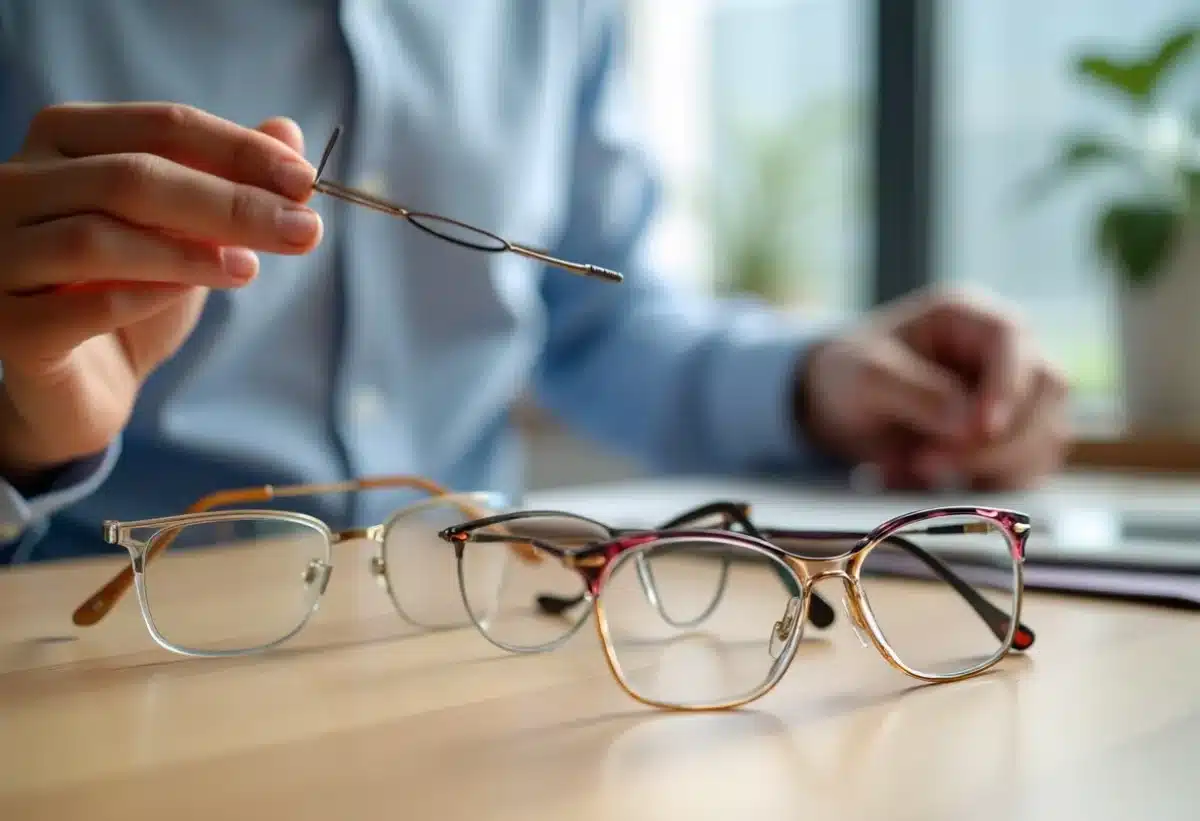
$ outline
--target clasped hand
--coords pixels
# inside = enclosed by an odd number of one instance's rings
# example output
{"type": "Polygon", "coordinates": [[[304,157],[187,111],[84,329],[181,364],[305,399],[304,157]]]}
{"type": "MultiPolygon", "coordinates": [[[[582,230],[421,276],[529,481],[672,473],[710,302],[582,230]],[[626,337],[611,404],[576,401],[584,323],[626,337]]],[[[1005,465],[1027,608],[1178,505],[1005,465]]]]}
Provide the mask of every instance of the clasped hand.
{"type": "Polygon", "coordinates": [[[807,359],[801,379],[802,414],[809,438],[850,463],[874,465],[889,488],[924,489],[952,486],[997,490],[1031,487],[1062,466],[1069,440],[1067,380],[1034,348],[1030,335],[1010,311],[995,301],[977,295],[932,291],[917,293],[868,316],[860,325],[819,345],[807,359]]]}

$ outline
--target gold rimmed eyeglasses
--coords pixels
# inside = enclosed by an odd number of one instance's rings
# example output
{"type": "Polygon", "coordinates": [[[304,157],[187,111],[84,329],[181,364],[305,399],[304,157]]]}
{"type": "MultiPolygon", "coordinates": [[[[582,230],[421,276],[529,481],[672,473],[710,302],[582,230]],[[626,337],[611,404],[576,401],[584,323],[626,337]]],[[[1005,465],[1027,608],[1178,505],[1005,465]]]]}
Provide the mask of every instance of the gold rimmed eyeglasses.
{"type": "Polygon", "coordinates": [[[562,260],[543,251],[507,240],[491,232],[448,217],[413,210],[362,191],[321,178],[326,166],[343,129],[339,124],[334,130],[321,156],[313,186],[315,191],[404,219],[417,228],[439,239],[473,250],[486,253],[512,253],[579,275],[616,283],[623,282],[623,274],[599,266],[562,260]]]}
{"type": "MultiPolygon", "coordinates": [[[[822,581],[840,588],[849,623],[862,646],[874,647],[889,665],[913,678],[930,683],[958,681],[987,672],[1012,651],[1026,651],[1034,645],[1034,631],[1021,621],[1024,557],[1031,519],[1016,511],[963,506],[916,511],[884,522],[868,532],[755,529],[756,535],[684,525],[670,530],[625,531],[605,537],[607,526],[567,511],[515,511],[466,522],[444,529],[440,536],[454,546],[462,580],[471,581],[474,566],[485,566],[491,553],[515,542],[530,545],[575,574],[583,595],[567,603],[589,605],[608,665],[618,683],[632,698],[651,706],[683,710],[729,709],[747,704],[770,693],[802,651],[801,644],[822,581]],[[879,581],[888,577],[910,580],[900,588],[879,581]],[[590,529],[592,538],[574,538],[590,529]]],[[[460,588],[465,607],[482,635],[503,650],[528,653],[554,649],[564,641],[545,629],[533,632],[522,601],[536,585],[530,582],[511,601],[473,600],[474,586],[460,588]]],[[[547,615],[559,611],[557,598],[541,609],[547,615]]],[[[585,617],[572,616],[565,626],[575,630],[585,617]]]]}

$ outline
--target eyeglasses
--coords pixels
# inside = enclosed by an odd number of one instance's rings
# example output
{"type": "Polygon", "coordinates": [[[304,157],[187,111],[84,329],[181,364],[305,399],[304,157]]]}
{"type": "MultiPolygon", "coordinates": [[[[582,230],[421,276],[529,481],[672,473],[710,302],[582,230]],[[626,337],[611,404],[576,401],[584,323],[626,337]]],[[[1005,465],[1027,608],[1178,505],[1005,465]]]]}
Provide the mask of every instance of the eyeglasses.
{"type": "Polygon", "coordinates": [[[340,124],[334,130],[324,150],[319,163],[313,188],[318,192],[404,219],[417,228],[437,238],[468,249],[488,253],[510,252],[579,275],[617,283],[623,282],[623,274],[594,265],[567,261],[554,257],[543,251],[509,241],[491,232],[454,219],[425,212],[415,211],[364,192],[322,178],[325,167],[342,130],[340,124]]]}
{"type": "MultiPolygon", "coordinates": [[[[556,511],[507,512],[448,527],[439,535],[454,546],[462,578],[469,578],[465,569],[505,543],[520,541],[558,559],[557,563],[575,574],[594,615],[598,633],[612,675],[631,697],[650,706],[686,710],[732,709],[765,696],[779,682],[798,653],[818,581],[841,580],[843,604],[861,644],[872,645],[895,669],[927,683],[956,681],[984,673],[1012,650],[1025,651],[1034,644],[1034,632],[1020,621],[1023,587],[1022,569],[1031,521],[1024,513],[971,507],[949,507],[919,511],[892,519],[865,533],[760,529],[758,535],[703,529],[634,532],[573,547],[558,534],[605,527],[575,514],[556,511]],[[915,583],[891,586],[880,579],[900,576],[915,583]]],[[[518,635],[499,607],[470,603],[471,588],[460,590],[470,613],[486,612],[490,618],[473,620],[492,643],[511,649],[542,649],[535,643],[513,648],[518,635]]]]}
{"type": "MultiPolygon", "coordinates": [[[[614,541],[633,534],[646,535],[646,529],[624,530],[575,514],[517,512],[499,515],[491,520],[490,534],[478,534],[484,542],[491,534],[499,534],[506,543],[522,545],[522,560],[508,564],[503,584],[493,584],[489,579],[493,548],[454,551],[458,566],[459,592],[469,618],[489,642],[514,654],[546,652],[561,646],[578,632],[593,613],[591,593],[576,567],[562,560],[563,551],[614,541]]],[[[638,565],[638,581],[645,601],[664,622],[681,629],[692,628],[708,617],[721,601],[728,585],[732,561],[725,557],[714,565],[697,586],[702,593],[675,590],[671,578],[659,579],[649,562],[638,565]]],[[[722,500],[695,507],[660,525],[654,532],[665,534],[681,529],[759,533],[749,519],[749,504],[722,500]]],[[[817,628],[829,627],[836,618],[834,607],[814,592],[806,617],[817,628]]],[[[793,595],[800,595],[801,589],[790,572],[778,571],[778,582],[793,595]]]]}
{"type": "MultiPolygon", "coordinates": [[[[307,624],[328,584],[334,567],[333,546],[364,538],[379,546],[368,567],[385,589],[399,615],[414,626],[432,630],[469,626],[458,596],[441,592],[456,590],[457,564],[437,535],[438,529],[509,508],[501,494],[450,492],[428,479],[414,476],[386,476],[319,485],[267,486],[221,491],[198,500],[185,514],[132,521],[105,521],[103,539],[128,551],[131,562],[73,612],[74,624],[89,627],[105,617],[131,587],[136,589],[142,616],[153,639],[165,649],[188,656],[234,656],[266,650],[290,640],[307,624]],[[320,519],[301,512],[245,507],[271,500],[388,489],[417,491],[424,497],[395,511],[385,522],[366,528],[335,530],[320,519]],[[220,562],[198,568],[198,559],[220,562]]],[[[498,550],[481,579],[500,577],[510,554],[498,550]]],[[[523,548],[514,543],[512,552],[520,554],[523,548]]]]}
{"type": "MultiPolygon", "coordinates": [[[[333,571],[332,546],[359,539],[373,541],[379,550],[369,559],[369,570],[385,590],[397,614],[411,626],[431,631],[471,626],[474,620],[462,609],[464,599],[475,603],[503,599],[513,580],[536,579],[549,600],[557,593],[573,593],[569,583],[579,583],[532,545],[515,539],[509,551],[495,550],[471,563],[468,575],[439,534],[444,528],[508,509],[504,496],[492,493],[451,493],[433,481],[417,476],[385,476],[321,485],[266,486],[220,491],[201,498],[182,515],[104,524],[104,539],[127,550],[132,561],[76,609],[72,619],[77,626],[91,626],[103,619],[132,587],[136,590],[142,615],[153,640],[170,651],[193,656],[231,656],[264,651],[290,640],[309,622],[333,571]],[[379,490],[410,490],[427,497],[398,508],[385,522],[371,527],[337,531],[308,514],[251,507],[272,500],[379,490]],[[220,563],[197,570],[197,559],[208,556],[220,563]]],[[[745,517],[737,505],[708,505],[679,517],[680,522],[713,521],[716,526],[745,517]]],[[[559,631],[563,620],[542,617],[559,631]]]]}

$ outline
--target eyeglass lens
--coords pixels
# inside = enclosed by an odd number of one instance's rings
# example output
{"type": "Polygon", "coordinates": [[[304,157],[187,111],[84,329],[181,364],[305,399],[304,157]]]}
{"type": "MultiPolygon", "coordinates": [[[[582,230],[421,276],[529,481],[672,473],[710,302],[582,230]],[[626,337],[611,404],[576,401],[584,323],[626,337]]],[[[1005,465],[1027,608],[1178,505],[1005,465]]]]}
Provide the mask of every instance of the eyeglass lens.
{"type": "Polygon", "coordinates": [[[1007,649],[1007,636],[998,636],[964,596],[920,558],[921,553],[936,556],[960,578],[970,584],[976,594],[1002,612],[1011,615],[1017,608],[1019,584],[1018,566],[1001,525],[983,516],[966,515],[925,519],[907,524],[871,550],[863,560],[861,586],[867,603],[884,641],[902,663],[919,673],[934,676],[956,676],[988,664],[1007,649]],[[910,581],[902,586],[886,583],[888,578],[904,577],[910,581]]]}
{"type": "Polygon", "coordinates": [[[170,543],[145,566],[143,582],[150,619],[156,631],[169,644],[186,652],[245,652],[263,648],[290,637],[306,623],[324,587],[329,559],[329,543],[325,532],[311,525],[285,519],[247,517],[235,519],[196,523],[160,530],[150,544],[170,543]]]}
{"type": "Polygon", "coordinates": [[[605,629],[614,665],[623,683],[636,697],[655,703],[689,707],[708,707],[746,699],[760,692],[775,675],[785,655],[780,651],[798,639],[804,627],[800,603],[780,581],[779,569],[791,572],[774,556],[716,538],[667,539],[621,554],[614,562],[600,598],[605,629]],[[656,591],[669,613],[683,615],[709,611],[707,617],[690,624],[671,621],[648,595],[641,575],[644,564],[652,567],[656,591]],[[710,607],[720,567],[729,562],[726,582],[715,607],[710,607]],[[783,630],[778,629],[777,622],[790,611],[793,620],[783,630]]]}
{"type": "Polygon", "coordinates": [[[410,223],[429,234],[458,245],[484,252],[499,253],[508,249],[508,243],[498,236],[451,219],[429,214],[413,212],[408,215],[410,223]]]}
{"type": "MultiPolygon", "coordinates": [[[[434,498],[399,512],[387,525],[382,546],[388,593],[397,611],[411,624],[422,628],[439,629],[471,626],[472,622],[459,594],[458,564],[454,548],[438,536],[441,530],[497,511],[495,505],[486,510],[471,510],[459,500],[434,498]]],[[[468,595],[473,601],[490,601],[505,583],[512,553],[503,545],[487,545],[496,548],[477,558],[467,587],[468,595]]]]}

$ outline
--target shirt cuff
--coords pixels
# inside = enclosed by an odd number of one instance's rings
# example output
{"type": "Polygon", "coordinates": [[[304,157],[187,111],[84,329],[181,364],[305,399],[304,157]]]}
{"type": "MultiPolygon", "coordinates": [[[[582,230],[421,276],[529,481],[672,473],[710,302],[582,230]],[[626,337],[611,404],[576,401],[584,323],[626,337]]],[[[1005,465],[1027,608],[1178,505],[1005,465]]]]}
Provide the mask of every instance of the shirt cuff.
{"type": "Polygon", "coordinates": [[[63,467],[55,478],[37,495],[27,497],[10,483],[0,480],[0,556],[9,554],[11,564],[27,560],[33,547],[46,531],[46,519],[96,491],[110,475],[121,452],[121,438],[117,437],[103,452],[71,463],[63,467]]]}
{"type": "Polygon", "coordinates": [[[828,338],[825,333],[809,331],[748,342],[729,348],[721,358],[709,404],[712,415],[710,430],[720,437],[724,461],[739,466],[746,472],[772,475],[803,474],[807,476],[841,476],[849,473],[849,467],[804,439],[795,404],[795,381],[802,372],[806,358],[818,344],[828,338]]]}

